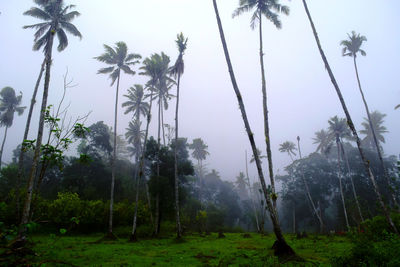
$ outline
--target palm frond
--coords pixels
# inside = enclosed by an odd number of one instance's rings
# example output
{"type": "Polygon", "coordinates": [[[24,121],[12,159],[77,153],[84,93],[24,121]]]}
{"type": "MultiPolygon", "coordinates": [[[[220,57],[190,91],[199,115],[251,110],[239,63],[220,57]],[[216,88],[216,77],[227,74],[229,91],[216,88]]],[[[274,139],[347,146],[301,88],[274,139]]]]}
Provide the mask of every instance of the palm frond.
{"type": "Polygon", "coordinates": [[[57,48],[60,52],[64,50],[68,45],[68,39],[66,35],[64,30],[61,28],[60,27],[57,31],[57,35],[59,42],[59,44],[57,48]]]}
{"type": "Polygon", "coordinates": [[[118,69],[117,67],[110,75],[111,81],[112,79],[111,86],[113,86],[115,82],[119,75],[120,71],[119,67],[118,69]]]}
{"type": "Polygon", "coordinates": [[[98,70],[97,74],[106,74],[112,72],[114,69],[114,67],[105,67],[107,68],[102,68],[98,70]]]}
{"type": "Polygon", "coordinates": [[[120,68],[127,74],[135,75],[136,73],[136,72],[131,70],[129,67],[130,66],[125,65],[121,65],[120,68]]]}
{"type": "Polygon", "coordinates": [[[51,20],[51,15],[42,10],[36,7],[32,7],[32,8],[24,12],[23,15],[27,15],[30,16],[47,21],[51,20]]]}
{"type": "Polygon", "coordinates": [[[82,39],[82,35],[78,29],[77,30],[76,26],[68,22],[60,22],[61,27],[71,34],[82,39]]]}

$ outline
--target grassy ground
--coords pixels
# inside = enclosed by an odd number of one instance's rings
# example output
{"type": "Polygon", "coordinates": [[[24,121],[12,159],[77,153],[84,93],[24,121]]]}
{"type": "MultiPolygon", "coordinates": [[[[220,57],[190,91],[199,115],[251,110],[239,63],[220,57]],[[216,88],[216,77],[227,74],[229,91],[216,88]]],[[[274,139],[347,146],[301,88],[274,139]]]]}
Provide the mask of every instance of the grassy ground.
{"type": "Polygon", "coordinates": [[[219,238],[215,232],[208,236],[191,235],[184,238],[184,242],[177,243],[173,237],[169,238],[140,240],[135,243],[129,243],[125,237],[118,240],[96,243],[102,236],[102,234],[83,236],[65,236],[57,237],[46,235],[35,235],[31,238],[35,244],[34,249],[38,256],[36,262],[43,262],[42,266],[67,266],[56,261],[78,266],[303,266],[329,266],[329,257],[339,255],[351,247],[345,237],[312,236],[302,239],[297,239],[292,235],[286,235],[287,240],[292,247],[307,262],[301,263],[289,262],[285,263],[279,262],[271,249],[274,239],[273,235],[262,236],[253,233],[247,238],[240,234],[225,234],[226,238],[219,238]]]}

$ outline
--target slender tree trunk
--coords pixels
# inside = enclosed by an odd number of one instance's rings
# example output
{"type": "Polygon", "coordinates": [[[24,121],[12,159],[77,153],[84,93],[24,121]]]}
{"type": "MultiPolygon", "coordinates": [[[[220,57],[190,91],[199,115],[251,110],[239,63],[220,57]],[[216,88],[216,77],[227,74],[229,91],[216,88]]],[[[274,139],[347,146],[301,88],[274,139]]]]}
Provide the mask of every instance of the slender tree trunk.
{"type": "Polygon", "coordinates": [[[269,129],[268,109],[267,104],[266,80],[265,78],[264,61],[263,57],[264,55],[263,51],[262,28],[262,14],[260,10],[259,17],[259,27],[260,49],[259,53],[260,59],[261,72],[262,82],[262,94],[263,104],[264,126],[264,131],[266,144],[266,148],[268,164],[270,180],[272,193],[273,195],[272,200],[276,215],[278,215],[276,208],[276,204],[277,196],[275,190],[275,185],[272,160],[271,143],[269,129]]]}
{"type": "Polygon", "coordinates": [[[180,215],[179,208],[179,189],[178,168],[177,150],[178,144],[178,121],[179,123],[178,116],[179,100],[180,78],[180,73],[178,73],[177,88],[176,108],[175,117],[175,138],[174,159],[174,164],[175,186],[175,199],[176,219],[176,223],[177,239],[180,239],[182,234],[181,231],[180,215]]]}
{"type": "Polygon", "coordinates": [[[296,231],[296,217],[295,206],[293,202],[293,232],[295,235],[296,231]]]}
{"type": "Polygon", "coordinates": [[[359,90],[364,104],[368,119],[369,124],[373,137],[374,142],[376,147],[376,149],[381,166],[384,172],[384,176],[388,187],[389,189],[390,195],[394,205],[397,210],[400,211],[400,206],[399,206],[395,196],[393,188],[390,181],[389,175],[387,169],[384,164],[383,158],[379,142],[379,140],[377,139],[375,130],[373,126],[371,117],[368,105],[367,103],[362,89],[358,71],[358,69],[356,61],[356,56],[354,56],[353,59],[359,90]]]}
{"type": "Polygon", "coordinates": [[[356,192],[354,183],[353,178],[351,174],[350,166],[349,163],[346,152],[345,153],[344,147],[342,142],[340,142],[341,147],[343,156],[346,163],[349,175],[350,180],[351,182],[353,194],[356,202],[356,204],[359,214],[362,223],[364,221],[360,206],[356,192]]]}
{"type": "Polygon", "coordinates": [[[52,61],[52,51],[54,36],[54,32],[50,37],[48,41],[48,49],[45,56],[46,64],[46,68],[44,86],[41,108],[40,113],[38,132],[36,141],[36,145],[34,153],[33,161],[29,176],[27,187],[27,192],[24,207],[22,214],[21,221],[19,229],[18,239],[22,241],[26,241],[26,224],[28,223],[29,219],[31,204],[33,192],[34,182],[38,165],[42,141],[43,136],[45,112],[47,107],[47,101],[49,88],[50,78],[50,73],[52,61]]]}
{"type": "MultiPolygon", "coordinates": [[[[309,189],[308,184],[305,178],[304,171],[301,169],[300,168],[302,180],[304,184],[306,190],[306,194],[312,206],[313,211],[317,218],[320,224],[320,232],[322,235],[324,227],[324,226],[322,218],[322,215],[318,213],[318,211],[313,200],[309,189]]],[[[300,145],[300,138],[298,135],[297,139],[298,143],[298,148],[300,160],[302,157],[300,145]]]]}
{"type": "Polygon", "coordinates": [[[340,101],[346,117],[348,125],[356,139],[357,146],[366,171],[372,183],[379,202],[388,223],[394,232],[399,235],[399,233],[390,216],[390,214],[386,207],[381,195],[373,173],[372,172],[369,162],[366,158],[363,149],[362,150],[360,139],[353,123],[342,95],[339,87],[334,76],[326,57],[322,49],[319,39],[318,35],[313,22],[305,0],[303,0],[303,4],[313,32],[319,51],[332,83],[337,93],[338,97],[340,101]]]}
{"type": "Polygon", "coordinates": [[[119,71],[117,81],[116,95],[115,104],[114,125],[113,147],[113,155],[111,163],[112,171],[111,190],[110,199],[109,220],[109,224],[108,233],[109,237],[113,237],[113,232],[112,234],[113,226],[113,211],[114,197],[115,175],[115,169],[117,150],[116,139],[117,141],[117,123],[118,101],[119,85],[120,81],[120,69],[119,71]]]}
{"type": "Polygon", "coordinates": [[[348,231],[350,230],[350,226],[348,220],[347,210],[346,208],[344,196],[342,182],[341,172],[340,155],[340,144],[339,137],[336,137],[337,141],[336,139],[338,161],[337,166],[338,164],[338,173],[339,187],[342,203],[345,218],[346,226],[348,231]]]}
{"type": "Polygon", "coordinates": [[[4,146],[6,140],[8,128],[8,126],[5,127],[5,132],[1,148],[0,153],[0,168],[1,170],[2,162],[2,157],[4,146]]]}
{"type": "MultiPolygon", "coordinates": [[[[156,182],[157,186],[159,184],[160,168],[160,160],[159,158],[160,154],[161,136],[160,138],[161,132],[161,107],[162,103],[161,102],[162,100],[160,94],[158,100],[159,101],[158,110],[158,136],[157,141],[158,139],[157,152],[157,165],[156,182]]],[[[160,217],[159,198],[160,196],[159,191],[159,187],[156,194],[155,206],[156,204],[155,211],[155,225],[154,236],[158,237],[160,226],[159,227],[160,222],[160,217]]]]}
{"type": "Polygon", "coordinates": [[[250,194],[250,198],[252,203],[253,208],[256,222],[257,231],[260,233],[260,228],[259,223],[258,216],[254,201],[253,196],[253,192],[251,186],[249,177],[248,172],[248,166],[247,151],[245,151],[246,173],[247,182],[249,189],[250,194]]]}
{"type": "Polygon", "coordinates": [[[253,153],[255,160],[260,181],[262,187],[272,223],[275,235],[278,240],[274,243],[275,255],[294,255],[295,253],[291,247],[287,244],[282,233],[279,223],[276,211],[271,200],[271,198],[267,189],[258,153],[256,147],[253,134],[250,127],[241,94],[239,90],[233,70],[224,34],[216,2],[216,0],[213,0],[213,3],[222,44],[231,80],[233,88],[238,100],[239,106],[241,112],[245,127],[253,153]]]}
{"type": "Polygon", "coordinates": [[[164,147],[166,145],[165,134],[164,119],[164,105],[162,101],[161,102],[161,126],[163,139],[163,143],[164,147]]]}

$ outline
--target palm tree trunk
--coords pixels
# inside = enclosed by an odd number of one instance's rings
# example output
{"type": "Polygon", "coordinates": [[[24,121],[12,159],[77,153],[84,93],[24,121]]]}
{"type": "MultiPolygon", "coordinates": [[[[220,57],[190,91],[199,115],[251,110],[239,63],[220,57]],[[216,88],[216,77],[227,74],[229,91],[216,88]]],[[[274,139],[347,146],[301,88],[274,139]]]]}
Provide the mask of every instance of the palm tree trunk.
{"type": "Polygon", "coordinates": [[[234,92],[235,92],[244,123],[245,127],[253,153],[255,160],[260,181],[263,191],[264,195],[270,215],[271,220],[273,225],[274,232],[277,239],[273,247],[275,251],[275,255],[294,255],[295,253],[291,247],[287,244],[282,233],[281,227],[280,227],[276,211],[272,203],[271,198],[267,189],[265,181],[263,174],[260,160],[257,151],[255,143],[253,134],[251,130],[240,91],[238,87],[232,66],[221,22],[216,2],[216,0],[213,0],[213,4],[215,12],[220,35],[221,40],[232,84],[234,92]]]}
{"type": "Polygon", "coordinates": [[[345,203],[344,195],[343,190],[341,173],[340,154],[340,143],[338,139],[340,138],[336,137],[337,138],[336,142],[337,148],[338,164],[337,162],[338,167],[338,171],[339,187],[340,192],[341,196],[342,204],[345,218],[346,226],[348,231],[350,230],[350,226],[349,225],[347,211],[345,203]]]}
{"type": "MultiPolygon", "coordinates": [[[[320,232],[322,235],[324,227],[324,226],[322,218],[322,215],[318,213],[318,211],[312,198],[310,192],[307,181],[306,181],[303,170],[301,168],[301,174],[302,180],[304,184],[306,190],[306,194],[312,206],[313,211],[317,218],[320,224],[320,232]]],[[[300,144],[300,138],[298,135],[297,139],[298,143],[298,146],[299,156],[301,160],[302,158],[300,144]]]]}
{"type": "MultiPolygon", "coordinates": [[[[161,107],[162,103],[161,102],[162,100],[159,94],[158,102],[159,100],[158,107],[158,136],[157,141],[158,139],[157,152],[157,168],[156,179],[156,183],[158,186],[160,171],[160,162],[159,158],[161,141],[160,134],[161,136],[161,107]]],[[[156,205],[155,210],[155,227],[154,236],[158,236],[160,227],[160,218],[159,199],[159,192],[157,189],[155,204],[156,205]]]]}
{"type": "Polygon", "coordinates": [[[4,146],[6,140],[8,128],[8,126],[5,127],[5,132],[1,148],[0,153],[0,168],[1,170],[2,162],[2,157],[4,146]]]}
{"type": "MultiPolygon", "coordinates": [[[[36,97],[37,93],[44,70],[46,61],[46,58],[44,58],[43,63],[42,61],[40,72],[37,80],[35,85],[32,97],[25,128],[24,132],[23,141],[27,140],[32,116],[34,105],[36,102],[36,97]]],[[[16,201],[17,217],[17,221],[19,221],[20,217],[20,185],[22,178],[24,174],[23,165],[25,151],[24,150],[22,145],[21,143],[21,147],[18,162],[18,172],[16,182],[16,201]]]]}
{"type": "Polygon", "coordinates": [[[163,143],[164,147],[166,145],[165,134],[164,119],[164,105],[162,101],[161,102],[161,126],[163,139],[163,143]]]}
{"type": "Polygon", "coordinates": [[[30,172],[27,187],[27,191],[26,198],[22,214],[21,221],[19,229],[18,240],[25,242],[26,238],[26,224],[28,223],[30,212],[34,183],[36,172],[38,165],[43,135],[45,111],[47,107],[47,102],[49,87],[50,77],[50,73],[52,61],[52,50],[54,38],[54,34],[51,34],[48,43],[48,49],[45,56],[46,64],[46,68],[44,86],[39,123],[38,131],[32,166],[30,172]]]}
{"type": "Polygon", "coordinates": [[[349,175],[349,177],[351,182],[353,194],[356,202],[357,207],[361,221],[362,222],[364,221],[360,206],[356,192],[354,182],[351,174],[350,167],[346,152],[345,153],[344,147],[342,142],[340,142],[341,147],[343,156],[346,163],[349,175]]]}
{"type": "Polygon", "coordinates": [[[260,49],[259,55],[260,57],[261,74],[262,80],[262,94],[263,104],[264,126],[264,131],[266,144],[266,148],[268,164],[270,180],[272,193],[274,197],[272,197],[273,205],[276,215],[278,215],[276,208],[276,204],[277,196],[275,190],[275,186],[273,170],[272,155],[271,148],[271,144],[269,130],[269,123],[268,114],[267,101],[266,84],[263,55],[264,57],[263,51],[262,28],[262,14],[260,10],[259,17],[259,27],[260,49]]]}
{"type": "Polygon", "coordinates": [[[382,153],[380,147],[379,141],[376,136],[375,130],[373,126],[372,121],[370,114],[369,108],[366,101],[361,85],[359,77],[358,69],[356,61],[356,56],[353,57],[353,58],[356,75],[360,93],[365,107],[368,119],[369,125],[371,130],[378,155],[379,160],[382,168],[384,172],[384,176],[394,205],[397,210],[400,211],[400,206],[399,206],[395,196],[394,191],[392,187],[387,169],[384,164],[382,153]]]}
{"type": "Polygon", "coordinates": [[[110,199],[109,220],[109,224],[108,233],[109,237],[113,237],[112,231],[113,229],[113,211],[114,197],[115,175],[115,168],[117,151],[116,139],[117,141],[117,123],[118,101],[119,85],[120,81],[120,70],[119,70],[117,82],[116,95],[115,104],[114,125],[113,147],[113,155],[111,163],[112,172],[111,189],[110,199]]]}
{"type": "Polygon", "coordinates": [[[293,232],[295,235],[296,231],[296,217],[295,206],[293,202],[293,232]]]}
{"type": "Polygon", "coordinates": [[[366,171],[372,183],[379,202],[382,209],[385,217],[388,223],[394,232],[399,235],[398,231],[392,220],[383,200],[374,176],[370,167],[369,162],[366,158],[363,150],[361,144],[358,134],[353,123],[342,95],[339,87],[334,76],[329,64],[323,51],[320,43],[318,35],[313,22],[305,0],[303,0],[303,4],[313,32],[320,54],[328,73],[340,101],[346,117],[348,125],[356,139],[357,146],[366,171]]]}
{"type": "Polygon", "coordinates": [[[246,174],[247,182],[248,188],[249,186],[250,197],[252,204],[254,212],[256,223],[257,230],[260,234],[260,228],[259,223],[258,216],[255,205],[253,196],[253,192],[251,186],[249,177],[248,172],[248,166],[247,151],[245,151],[246,174]]]}
{"type": "Polygon", "coordinates": [[[178,121],[179,123],[178,117],[179,99],[180,79],[180,75],[178,72],[177,89],[176,107],[175,118],[175,138],[174,159],[174,164],[175,186],[175,199],[176,219],[176,223],[177,239],[181,239],[181,225],[180,221],[179,204],[179,189],[178,168],[177,152],[178,142],[178,121]]]}

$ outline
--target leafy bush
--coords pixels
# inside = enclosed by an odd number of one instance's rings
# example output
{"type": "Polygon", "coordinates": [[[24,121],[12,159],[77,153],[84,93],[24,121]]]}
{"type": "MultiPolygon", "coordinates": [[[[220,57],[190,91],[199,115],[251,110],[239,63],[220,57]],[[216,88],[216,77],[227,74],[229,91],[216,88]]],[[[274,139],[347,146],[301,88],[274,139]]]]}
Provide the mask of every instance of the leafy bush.
{"type": "Polygon", "coordinates": [[[65,227],[69,225],[71,217],[80,217],[82,210],[82,202],[79,197],[77,193],[65,192],[67,193],[58,193],[57,199],[52,202],[49,206],[49,218],[56,224],[61,227],[65,227]]]}

